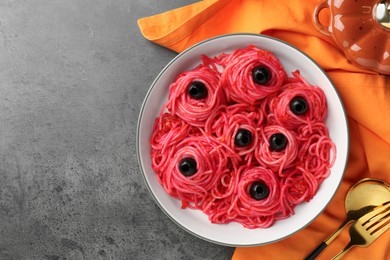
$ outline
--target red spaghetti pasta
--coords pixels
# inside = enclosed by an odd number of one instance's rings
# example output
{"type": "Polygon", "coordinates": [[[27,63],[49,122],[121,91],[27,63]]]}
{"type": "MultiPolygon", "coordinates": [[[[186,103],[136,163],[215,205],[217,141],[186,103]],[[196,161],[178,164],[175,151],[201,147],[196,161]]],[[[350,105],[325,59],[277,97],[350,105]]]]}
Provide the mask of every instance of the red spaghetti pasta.
{"type": "Polygon", "coordinates": [[[204,123],[213,111],[221,105],[225,103],[226,98],[219,81],[220,77],[219,72],[205,65],[199,65],[198,67],[190,71],[184,72],[179,75],[174,82],[170,85],[168,101],[166,105],[167,109],[174,115],[177,115],[189,124],[200,127],[205,125],[204,123]]]}
{"type": "Polygon", "coordinates": [[[280,199],[280,190],[279,181],[276,175],[271,170],[261,167],[254,167],[249,169],[241,168],[242,172],[240,178],[237,189],[237,200],[234,209],[237,213],[236,221],[248,228],[268,227],[272,225],[281,210],[280,199]],[[264,198],[256,200],[250,194],[253,189],[256,193],[256,188],[258,193],[265,194],[264,198]],[[260,184],[258,186],[254,187],[256,184],[260,184]]]}
{"type": "Polygon", "coordinates": [[[242,49],[238,49],[234,51],[229,55],[225,56],[222,62],[224,69],[221,76],[221,80],[224,87],[227,98],[229,102],[238,102],[252,105],[259,104],[260,100],[275,92],[279,91],[287,76],[280,62],[275,55],[268,51],[259,49],[254,46],[249,46],[242,49]]]}
{"type": "Polygon", "coordinates": [[[336,154],[336,147],[330,138],[328,129],[324,122],[327,113],[326,98],[321,89],[311,85],[296,71],[292,73],[293,77],[288,77],[278,59],[273,53],[250,46],[213,57],[202,56],[200,65],[193,69],[179,74],[169,88],[169,97],[160,115],[156,120],[150,141],[151,149],[152,167],[161,185],[169,194],[182,201],[182,208],[202,209],[212,223],[225,224],[236,221],[247,228],[265,228],[271,226],[277,220],[286,218],[294,214],[295,205],[310,201],[316,193],[322,181],[329,176],[336,154]]]}
{"type": "Polygon", "coordinates": [[[151,144],[151,149],[152,167],[156,173],[162,173],[167,166],[169,162],[172,150],[168,149],[172,146],[174,146],[185,138],[190,135],[191,131],[196,131],[196,129],[191,129],[191,126],[185,123],[183,120],[176,116],[174,116],[169,113],[162,113],[155,121],[154,127],[150,142],[151,144]]]}
{"type": "Polygon", "coordinates": [[[326,100],[324,93],[320,88],[311,85],[301,77],[298,70],[293,73],[295,79],[290,79],[290,83],[283,86],[283,91],[271,101],[270,108],[277,123],[289,129],[293,129],[305,124],[310,125],[315,122],[324,120],[327,111],[326,100]]]}
{"type": "Polygon", "coordinates": [[[273,171],[281,176],[282,170],[292,166],[295,164],[298,153],[298,144],[295,133],[281,126],[277,125],[269,125],[261,129],[260,136],[261,134],[260,141],[255,154],[257,160],[262,166],[273,170],[273,171]]]}
{"type": "Polygon", "coordinates": [[[294,207],[299,204],[303,202],[307,202],[314,196],[318,189],[319,183],[315,177],[307,170],[299,166],[289,170],[285,173],[285,177],[281,181],[281,192],[282,210],[284,216],[288,216],[294,213],[294,207]]]}
{"type": "Polygon", "coordinates": [[[321,183],[330,173],[330,169],[333,164],[335,160],[336,152],[336,148],[335,146],[329,137],[328,130],[325,125],[321,121],[309,126],[305,125],[298,129],[298,138],[301,144],[299,148],[298,158],[304,168],[310,172],[321,183]]]}
{"type": "Polygon", "coordinates": [[[234,104],[229,106],[223,106],[210,116],[206,122],[205,127],[206,134],[210,134],[215,136],[234,150],[238,155],[243,156],[248,165],[252,162],[254,151],[258,144],[258,133],[257,129],[263,124],[263,115],[260,109],[254,106],[249,106],[245,104],[234,104]]]}
{"type": "Polygon", "coordinates": [[[161,176],[160,181],[169,194],[182,200],[183,207],[198,208],[202,206],[210,191],[218,182],[224,173],[228,171],[228,158],[234,154],[225,147],[221,145],[217,139],[204,136],[192,136],[185,139],[172,148],[172,156],[166,169],[161,176]],[[194,164],[188,163],[183,166],[183,160],[192,162],[194,164]]]}
{"type": "Polygon", "coordinates": [[[238,215],[234,209],[235,202],[237,199],[237,195],[236,197],[238,183],[240,178],[238,169],[225,173],[221,176],[220,181],[210,192],[210,196],[207,198],[205,203],[202,209],[209,217],[210,221],[213,223],[225,224],[235,220],[238,215]]]}

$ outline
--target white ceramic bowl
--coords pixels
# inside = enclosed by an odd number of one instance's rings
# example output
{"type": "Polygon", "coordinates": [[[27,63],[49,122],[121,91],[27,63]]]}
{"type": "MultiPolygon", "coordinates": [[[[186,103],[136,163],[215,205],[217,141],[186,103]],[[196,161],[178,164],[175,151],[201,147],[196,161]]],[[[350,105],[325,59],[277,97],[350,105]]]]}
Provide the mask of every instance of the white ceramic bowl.
{"type": "Polygon", "coordinates": [[[181,53],[170,62],[159,74],[148,91],[140,112],[137,131],[137,154],[144,179],[153,197],[164,212],[176,223],[189,232],[201,238],[214,243],[231,246],[248,246],[259,245],[274,242],[285,238],[302,229],[310,223],[325,209],[337,190],[342,179],[346,164],[349,146],[348,126],[344,109],[337,91],[326,74],[313,60],[291,45],[271,37],[254,34],[231,34],[209,39],[194,46],[181,53]],[[336,144],[337,156],[329,177],[324,180],[314,198],[309,202],[298,205],[295,209],[295,215],[283,220],[276,221],[271,227],[263,229],[248,229],[237,223],[221,224],[212,224],[201,210],[181,209],[181,202],[171,197],[158,182],[154,172],[151,167],[150,146],[150,139],[155,118],[159,116],[160,110],[167,100],[169,86],[180,72],[192,69],[200,63],[200,56],[204,54],[213,57],[223,52],[230,52],[235,49],[245,47],[250,44],[271,51],[277,56],[283,65],[289,76],[292,71],[299,69],[302,75],[310,84],[320,86],[326,95],[328,107],[328,114],[325,122],[329,130],[331,139],[336,144]]]}

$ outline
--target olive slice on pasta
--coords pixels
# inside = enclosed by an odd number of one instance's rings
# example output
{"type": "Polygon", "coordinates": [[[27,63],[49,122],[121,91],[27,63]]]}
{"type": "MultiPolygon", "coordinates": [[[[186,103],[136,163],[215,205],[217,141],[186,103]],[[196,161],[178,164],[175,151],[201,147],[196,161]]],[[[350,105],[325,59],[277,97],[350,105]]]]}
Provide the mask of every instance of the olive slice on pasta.
{"type": "Polygon", "coordinates": [[[274,151],[281,151],[285,149],[288,143],[288,140],[284,134],[280,133],[274,133],[276,134],[272,134],[269,141],[270,143],[270,149],[274,151]]]}
{"type": "Polygon", "coordinates": [[[194,81],[190,83],[188,87],[188,95],[193,99],[199,100],[203,99],[207,97],[208,93],[206,86],[203,82],[198,81],[194,81]]]}
{"type": "Polygon", "coordinates": [[[252,73],[253,81],[257,84],[262,85],[266,85],[270,82],[271,76],[272,75],[269,69],[265,66],[257,66],[252,69],[252,73]]]}
{"type": "Polygon", "coordinates": [[[237,133],[235,136],[234,144],[239,147],[245,147],[251,144],[252,140],[252,133],[248,130],[243,128],[239,128],[241,129],[238,129],[237,133]]]}
{"type": "Polygon", "coordinates": [[[301,115],[305,114],[308,108],[308,104],[305,98],[298,96],[296,97],[294,97],[290,102],[290,110],[296,115],[301,115]]]}
{"type": "Polygon", "coordinates": [[[267,185],[266,185],[264,181],[256,181],[251,184],[249,191],[251,197],[256,200],[262,200],[268,197],[269,193],[269,189],[267,185]]]}
{"type": "Polygon", "coordinates": [[[197,163],[195,159],[191,157],[183,157],[185,158],[181,159],[178,165],[180,173],[187,177],[194,175],[197,171],[197,163]]]}

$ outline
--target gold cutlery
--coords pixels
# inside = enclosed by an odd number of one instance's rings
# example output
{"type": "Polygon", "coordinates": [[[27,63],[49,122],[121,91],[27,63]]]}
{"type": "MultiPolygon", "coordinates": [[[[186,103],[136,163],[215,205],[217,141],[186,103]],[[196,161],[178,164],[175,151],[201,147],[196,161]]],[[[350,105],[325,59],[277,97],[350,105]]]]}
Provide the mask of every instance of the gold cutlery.
{"type": "Polygon", "coordinates": [[[315,249],[304,259],[306,260],[312,260],[316,258],[338,235],[348,224],[358,219],[366,214],[370,212],[379,205],[381,205],[390,199],[390,185],[382,180],[371,178],[366,178],[359,181],[351,187],[346,196],[345,203],[345,208],[347,213],[345,221],[340,225],[338,229],[327,238],[315,249]]]}
{"type": "Polygon", "coordinates": [[[346,247],[331,260],[337,260],[339,259],[354,246],[358,246],[367,247],[373,243],[377,238],[390,228],[390,200],[384,205],[376,207],[373,211],[365,215],[352,224],[349,230],[350,236],[350,240],[346,247]]]}

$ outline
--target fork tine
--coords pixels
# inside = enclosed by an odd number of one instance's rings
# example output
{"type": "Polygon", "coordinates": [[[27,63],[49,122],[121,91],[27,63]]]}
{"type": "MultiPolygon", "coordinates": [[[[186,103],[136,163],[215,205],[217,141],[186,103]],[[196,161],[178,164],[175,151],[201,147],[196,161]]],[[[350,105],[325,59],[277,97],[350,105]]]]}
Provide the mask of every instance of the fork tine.
{"type": "Polygon", "coordinates": [[[379,223],[385,219],[390,215],[390,206],[389,206],[385,209],[384,209],[376,215],[370,219],[362,223],[362,226],[366,226],[367,231],[368,230],[371,229],[378,223],[379,223]]]}
{"type": "Polygon", "coordinates": [[[390,213],[388,213],[385,217],[378,221],[379,225],[379,226],[374,229],[374,230],[370,232],[370,235],[377,236],[377,237],[384,233],[386,231],[390,228],[390,213]]]}
{"type": "Polygon", "coordinates": [[[370,212],[365,215],[358,220],[363,223],[364,226],[367,222],[368,222],[375,218],[378,214],[380,214],[384,212],[387,212],[390,208],[390,207],[386,206],[390,204],[390,200],[376,207],[370,212]]]}

